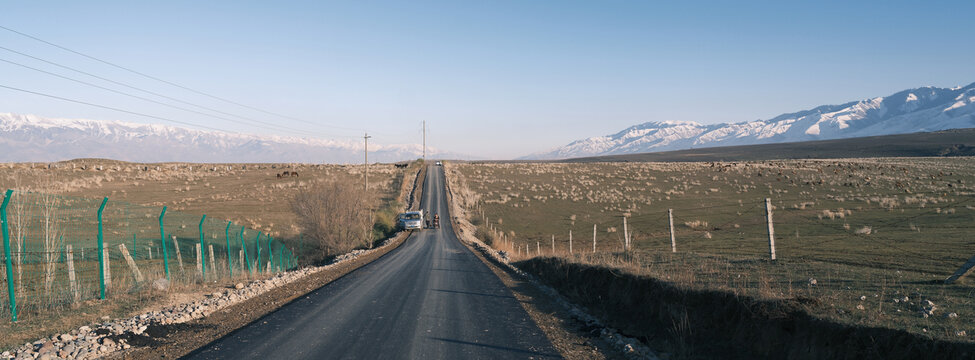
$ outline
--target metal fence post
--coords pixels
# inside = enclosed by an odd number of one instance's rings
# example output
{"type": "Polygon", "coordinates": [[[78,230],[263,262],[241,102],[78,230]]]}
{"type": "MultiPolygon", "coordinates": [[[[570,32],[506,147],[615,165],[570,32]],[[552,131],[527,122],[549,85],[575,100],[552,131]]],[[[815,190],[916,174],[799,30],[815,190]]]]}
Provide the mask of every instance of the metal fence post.
{"type": "Polygon", "coordinates": [[[103,228],[103,212],[109,198],[104,197],[97,214],[98,224],[97,242],[98,248],[99,270],[100,294],[100,299],[106,299],[105,269],[104,247],[103,228]]]}
{"type": "Polygon", "coordinates": [[[238,236],[243,250],[244,251],[245,261],[247,265],[248,271],[250,275],[253,275],[253,271],[250,260],[249,259],[248,250],[246,247],[243,237],[243,235],[245,227],[241,225],[241,229],[238,236]]]}
{"type": "Polygon", "coordinates": [[[227,221],[227,226],[225,230],[226,241],[226,245],[227,257],[229,273],[231,278],[233,277],[233,272],[232,268],[233,268],[232,264],[233,264],[231,256],[230,244],[229,235],[229,230],[231,226],[231,221],[227,221]]]}
{"type": "Polygon", "coordinates": [[[160,238],[162,246],[164,267],[164,271],[166,276],[167,281],[170,281],[170,274],[168,260],[168,255],[165,235],[164,226],[164,218],[167,208],[168,207],[164,206],[159,216],[159,220],[160,238]]]}
{"type": "Polygon", "coordinates": [[[12,321],[17,322],[17,316],[15,292],[15,288],[13,280],[12,264],[10,246],[9,232],[6,209],[13,192],[13,190],[8,189],[0,206],[0,227],[2,227],[2,232],[5,260],[7,284],[12,321]]]}
{"type": "Polygon", "coordinates": [[[283,243],[281,243],[281,250],[279,253],[279,259],[278,266],[279,272],[283,270],[287,270],[284,267],[284,261],[283,263],[284,257],[284,253],[285,247],[283,243]]]}
{"type": "Polygon", "coordinates": [[[201,263],[202,263],[201,272],[201,277],[205,282],[206,276],[205,278],[206,272],[206,250],[204,242],[204,236],[203,225],[207,216],[204,213],[199,224],[200,247],[201,263]]]}

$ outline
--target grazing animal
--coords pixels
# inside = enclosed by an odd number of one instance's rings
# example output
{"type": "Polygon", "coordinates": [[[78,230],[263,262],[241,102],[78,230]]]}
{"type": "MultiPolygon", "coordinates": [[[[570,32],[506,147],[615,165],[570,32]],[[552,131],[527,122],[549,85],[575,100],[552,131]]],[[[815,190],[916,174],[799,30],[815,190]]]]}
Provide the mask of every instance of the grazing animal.
{"type": "Polygon", "coordinates": [[[280,174],[276,174],[277,178],[280,179],[282,178],[282,175],[280,174]]]}
{"type": "Polygon", "coordinates": [[[299,174],[296,172],[291,172],[291,177],[299,177],[299,174]]]}
{"type": "Polygon", "coordinates": [[[290,176],[290,172],[289,171],[285,171],[280,175],[283,177],[285,177],[290,176]]]}

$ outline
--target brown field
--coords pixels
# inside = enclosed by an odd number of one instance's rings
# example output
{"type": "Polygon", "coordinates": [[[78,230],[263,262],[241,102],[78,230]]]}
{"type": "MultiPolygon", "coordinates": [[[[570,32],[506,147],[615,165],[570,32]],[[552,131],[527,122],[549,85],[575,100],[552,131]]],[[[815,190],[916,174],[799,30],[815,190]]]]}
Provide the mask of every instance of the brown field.
{"type": "MultiPolygon", "coordinates": [[[[314,189],[332,181],[363,184],[363,166],[299,164],[198,164],[180,163],[140,164],[98,159],[81,159],[63,162],[0,164],[0,190],[15,189],[14,200],[8,210],[12,239],[18,231],[14,218],[17,214],[27,214],[24,250],[13,253],[20,322],[11,323],[6,293],[0,301],[0,332],[10,335],[0,341],[0,349],[6,349],[54,332],[69,330],[106,316],[116,317],[130,315],[169,303],[247,278],[264,276],[258,273],[249,275],[237,265],[233,279],[228,274],[224,230],[228,220],[233,222],[231,235],[235,238],[243,225],[252,263],[256,244],[253,238],[259,231],[274,238],[276,254],[293,253],[300,259],[312,257],[298,252],[313,250],[313,246],[299,243],[296,216],[291,209],[290,200],[302,190],[314,189]],[[163,206],[167,206],[166,233],[182,247],[183,267],[176,265],[173,245],[169,247],[170,267],[173,277],[172,287],[166,295],[150,291],[145,283],[136,283],[117,246],[124,243],[149,281],[163,277],[157,217],[163,206]],[[112,285],[109,301],[89,300],[97,298],[96,212],[103,196],[109,199],[105,212],[105,236],[111,261],[112,285]],[[207,215],[204,230],[217,255],[214,263],[206,259],[211,277],[202,287],[196,275],[192,244],[199,242],[198,225],[203,214],[207,215]],[[44,244],[44,202],[48,193],[57,195],[60,211],[53,216],[61,220],[60,229],[63,239],[52,247],[44,244]],[[73,305],[68,287],[64,248],[73,245],[75,265],[82,301],[73,305]],[[35,205],[26,209],[15,209],[18,195],[35,205]],[[54,272],[45,271],[48,255],[53,255],[54,272]],[[300,176],[277,178],[283,171],[297,172],[300,176]],[[50,281],[45,279],[46,273],[55,275],[50,281]]],[[[376,164],[369,167],[369,187],[379,201],[374,205],[377,215],[400,207],[404,193],[417,167],[398,168],[390,164],[376,164]]],[[[266,254],[266,237],[262,244],[266,254]]]]}
{"type": "MultiPolygon", "coordinates": [[[[99,159],[84,159],[53,163],[34,163],[0,164],[0,189],[20,189],[96,199],[108,197],[111,202],[116,201],[158,207],[167,206],[168,210],[220,218],[279,237],[290,237],[299,233],[288,201],[302,188],[311,188],[330,181],[362,183],[364,168],[360,165],[272,164],[202,164],[180,163],[141,164],[99,159]],[[285,171],[298,172],[299,176],[278,179],[276,175],[285,171]]],[[[403,171],[390,164],[373,164],[369,170],[370,189],[377,191],[381,199],[386,202],[394,200],[403,171]]]]}
{"type": "Polygon", "coordinates": [[[975,230],[975,158],[899,158],[677,163],[449,163],[448,169],[458,201],[472,213],[479,235],[517,260],[555,255],[584,263],[606,265],[669,282],[686,289],[719,290],[760,299],[816,299],[805,304],[815,316],[848,324],[885,327],[952,341],[972,341],[975,330],[975,301],[970,279],[946,286],[944,280],[975,254],[971,236],[975,230]],[[771,263],[764,199],[772,200],[777,261],[771,263]],[[668,209],[673,209],[676,252],[672,252],[668,209]],[[631,239],[627,250],[623,218],[631,239]],[[593,225],[597,244],[593,252],[593,225]],[[569,231],[573,252],[569,254],[569,231]]]}

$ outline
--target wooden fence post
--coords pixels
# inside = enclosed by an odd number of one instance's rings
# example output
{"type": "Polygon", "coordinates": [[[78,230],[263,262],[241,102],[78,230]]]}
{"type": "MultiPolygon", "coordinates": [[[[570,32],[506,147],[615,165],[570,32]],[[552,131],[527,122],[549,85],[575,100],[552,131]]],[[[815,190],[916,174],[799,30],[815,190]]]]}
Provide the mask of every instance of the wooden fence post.
{"type": "Polygon", "coordinates": [[[628,230],[626,217],[624,215],[623,219],[624,241],[624,251],[628,251],[630,243],[629,234],[628,230]]]}
{"type": "Polygon", "coordinates": [[[196,267],[199,275],[202,279],[203,273],[203,267],[202,259],[201,248],[200,244],[195,244],[196,263],[196,267]]]}
{"type": "Polygon", "coordinates": [[[210,267],[213,271],[213,273],[217,273],[216,272],[217,267],[215,263],[215,258],[212,244],[208,245],[208,255],[210,259],[211,266],[210,267]]]}
{"type": "Polygon", "coordinates": [[[569,243],[568,247],[569,249],[569,253],[571,254],[573,253],[572,238],[572,232],[573,231],[569,230],[569,243]]]}
{"type": "Polygon", "coordinates": [[[556,250],[555,243],[555,237],[556,236],[552,235],[551,245],[552,249],[552,254],[555,254],[556,250]]]}
{"type": "Polygon", "coordinates": [[[596,251],[596,240],[597,226],[598,225],[594,224],[593,229],[593,253],[597,252],[596,251]]]}
{"type": "Polygon", "coordinates": [[[111,274],[109,245],[108,247],[106,243],[103,249],[104,263],[104,270],[103,268],[104,274],[105,288],[108,289],[111,287],[112,279],[111,274]]]}
{"type": "Polygon", "coordinates": [[[134,260],[126,248],[125,244],[119,244],[119,249],[128,265],[133,273],[135,279],[137,283],[143,282],[144,280],[143,276],[141,272],[138,268],[134,260]]]}
{"type": "Polygon", "coordinates": [[[776,260],[775,246],[774,239],[774,231],[772,209],[770,198],[766,198],[765,201],[766,205],[767,223],[769,242],[770,258],[772,262],[776,260]]]}
{"type": "Polygon", "coordinates": [[[66,247],[66,257],[70,289],[72,295],[73,303],[76,303],[80,301],[80,294],[77,283],[76,278],[75,268],[73,258],[73,252],[72,245],[68,244],[66,247]]]}
{"type": "Polygon", "coordinates": [[[673,222],[673,213],[672,209],[668,209],[669,223],[670,233],[671,237],[672,251],[674,253],[676,253],[676,249],[675,234],[673,222]]]}
{"type": "Polygon", "coordinates": [[[181,273],[184,271],[180,248],[178,243],[177,238],[174,234],[172,237],[173,241],[178,263],[181,273]]]}

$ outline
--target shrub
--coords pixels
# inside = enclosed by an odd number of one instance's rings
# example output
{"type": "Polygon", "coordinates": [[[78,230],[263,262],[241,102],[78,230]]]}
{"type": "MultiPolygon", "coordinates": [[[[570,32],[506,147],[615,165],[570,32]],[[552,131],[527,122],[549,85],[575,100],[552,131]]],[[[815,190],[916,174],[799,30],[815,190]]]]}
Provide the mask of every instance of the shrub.
{"type": "Polygon", "coordinates": [[[399,213],[398,209],[402,208],[402,204],[396,203],[388,205],[381,210],[376,212],[374,218],[374,222],[372,230],[372,241],[379,241],[385,239],[394,235],[397,230],[397,220],[399,213]]]}
{"type": "Polygon", "coordinates": [[[322,186],[300,191],[291,202],[292,209],[296,215],[299,228],[317,245],[320,252],[319,261],[332,254],[347,252],[356,248],[372,246],[372,229],[374,224],[371,207],[375,200],[360,187],[345,182],[333,182],[322,186]]]}
{"type": "Polygon", "coordinates": [[[496,234],[492,231],[482,226],[476,227],[475,236],[478,238],[488,246],[492,246],[496,238],[496,234]]]}

